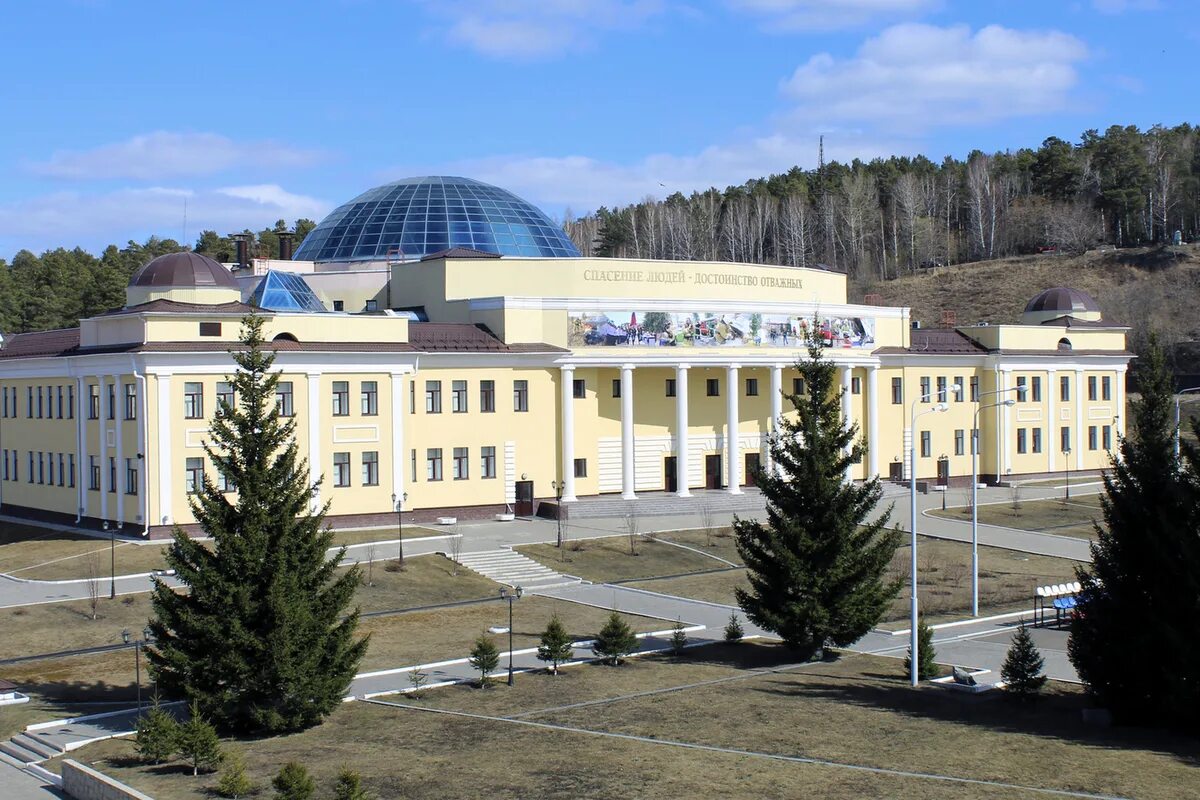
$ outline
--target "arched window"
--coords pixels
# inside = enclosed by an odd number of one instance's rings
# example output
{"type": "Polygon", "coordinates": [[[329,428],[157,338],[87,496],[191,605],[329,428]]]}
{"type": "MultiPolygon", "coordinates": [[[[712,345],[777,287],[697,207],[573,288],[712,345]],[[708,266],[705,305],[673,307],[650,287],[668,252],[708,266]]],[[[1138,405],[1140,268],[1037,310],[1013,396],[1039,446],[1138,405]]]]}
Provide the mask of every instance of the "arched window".
{"type": "Polygon", "coordinates": [[[273,341],[283,341],[298,342],[298,339],[294,335],[290,333],[285,332],[276,335],[273,339],[273,341]]]}
{"type": "Polygon", "coordinates": [[[1072,344],[1069,339],[1064,337],[1059,340],[1057,347],[1058,350],[1063,351],[1068,351],[1072,350],[1072,344]]]}

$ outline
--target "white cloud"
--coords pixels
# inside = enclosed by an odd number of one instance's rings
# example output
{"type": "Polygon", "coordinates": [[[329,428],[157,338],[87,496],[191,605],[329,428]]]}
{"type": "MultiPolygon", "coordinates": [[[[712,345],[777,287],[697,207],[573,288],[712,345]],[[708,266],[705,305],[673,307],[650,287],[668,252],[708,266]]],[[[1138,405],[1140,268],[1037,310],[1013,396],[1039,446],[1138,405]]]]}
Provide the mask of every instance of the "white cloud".
{"type": "Polygon", "coordinates": [[[635,28],[664,9],[663,0],[486,0],[440,0],[433,2],[424,2],[431,14],[445,23],[445,32],[451,40],[493,58],[541,59],[591,47],[597,34],[605,31],[635,28]]]}
{"type": "Polygon", "coordinates": [[[1056,31],[1020,31],[992,25],[973,33],[965,24],[946,27],[909,23],[886,28],[879,36],[866,40],[852,59],[839,59],[825,52],[811,57],[784,85],[784,92],[798,102],[797,116],[868,123],[879,128],[915,132],[946,124],[982,124],[1008,117],[1053,113],[1070,103],[1069,91],[1079,82],[1075,66],[1089,56],[1085,44],[1074,36],[1056,31]]]}
{"type": "Polygon", "coordinates": [[[143,240],[151,235],[180,239],[186,202],[188,243],[193,242],[203,228],[223,233],[244,228],[261,229],[282,218],[290,222],[301,217],[319,219],[331,209],[330,204],[312,197],[291,193],[276,185],[260,185],[201,190],[173,187],[126,188],[102,193],[63,191],[0,205],[0,256],[7,258],[22,247],[36,251],[49,247],[80,245],[95,250],[111,243],[122,245],[129,240],[143,240]]]}
{"type": "Polygon", "coordinates": [[[819,30],[833,30],[850,28],[881,20],[894,20],[898,18],[910,18],[939,8],[942,4],[941,0],[727,0],[735,9],[744,10],[765,17],[767,29],[774,31],[819,30]]]}
{"type": "Polygon", "coordinates": [[[184,176],[211,175],[234,169],[287,169],[308,166],[324,158],[320,151],[299,149],[269,141],[239,142],[214,133],[156,131],[86,150],[67,150],[55,152],[48,160],[28,164],[29,170],[37,174],[62,179],[89,180],[116,179],[151,180],[184,176]]]}

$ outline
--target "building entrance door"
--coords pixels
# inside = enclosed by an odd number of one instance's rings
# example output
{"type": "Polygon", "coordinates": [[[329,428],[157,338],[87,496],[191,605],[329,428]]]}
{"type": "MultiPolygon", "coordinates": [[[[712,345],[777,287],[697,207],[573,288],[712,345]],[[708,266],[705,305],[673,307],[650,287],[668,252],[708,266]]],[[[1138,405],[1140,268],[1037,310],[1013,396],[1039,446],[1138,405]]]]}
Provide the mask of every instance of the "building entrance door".
{"type": "Polygon", "coordinates": [[[944,457],[938,460],[937,465],[937,482],[939,486],[948,486],[949,482],[949,459],[944,457]]]}
{"type": "Polygon", "coordinates": [[[675,456],[669,456],[664,458],[664,483],[665,491],[674,493],[678,491],[677,475],[677,461],[675,456]]]}
{"type": "Polygon", "coordinates": [[[903,464],[899,461],[894,461],[889,464],[889,480],[893,482],[902,482],[903,478],[903,464]]]}
{"type": "Polygon", "coordinates": [[[705,489],[721,489],[722,467],[721,457],[719,454],[705,455],[705,489]]]}
{"type": "Polygon", "coordinates": [[[745,486],[756,486],[755,477],[757,472],[760,467],[760,453],[757,452],[745,453],[745,486]]]}
{"type": "Polygon", "coordinates": [[[534,486],[533,481],[517,481],[515,484],[515,502],[514,511],[516,516],[521,517],[529,517],[533,516],[534,510],[534,486]]]}

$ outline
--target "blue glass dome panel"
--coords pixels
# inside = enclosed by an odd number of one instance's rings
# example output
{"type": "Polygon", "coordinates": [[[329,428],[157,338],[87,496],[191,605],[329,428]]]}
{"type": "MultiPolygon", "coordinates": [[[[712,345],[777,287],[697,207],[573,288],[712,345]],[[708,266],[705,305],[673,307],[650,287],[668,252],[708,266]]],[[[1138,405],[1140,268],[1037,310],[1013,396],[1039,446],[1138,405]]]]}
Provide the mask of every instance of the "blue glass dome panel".
{"type": "Polygon", "coordinates": [[[310,232],[293,255],[296,260],[324,261],[401,259],[411,260],[452,247],[464,247],[502,255],[541,257],[580,257],[579,251],[566,234],[535,206],[503,189],[471,179],[456,177],[420,177],[398,181],[369,190],[333,211],[310,232]]]}
{"type": "Polygon", "coordinates": [[[274,311],[293,311],[313,313],[322,313],[328,310],[301,276],[290,273],[273,271],[268,271],[255,290],[251,302],[257,307],[274,311]]]}

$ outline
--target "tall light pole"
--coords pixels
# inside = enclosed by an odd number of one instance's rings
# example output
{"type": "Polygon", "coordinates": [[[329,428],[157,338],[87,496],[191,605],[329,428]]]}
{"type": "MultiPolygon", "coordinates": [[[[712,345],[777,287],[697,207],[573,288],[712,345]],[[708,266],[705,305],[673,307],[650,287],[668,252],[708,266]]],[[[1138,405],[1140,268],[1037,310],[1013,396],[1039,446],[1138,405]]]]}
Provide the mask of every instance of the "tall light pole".
{"type": "Polygon", "coordinates": [[[508,613],[509,617],[508,628],[508,650],[509,654],[508,673],[508,678],[507,682],[510,687],[514,685],[513,644],[513,603],[515,599],[519,599],[523,594],[522,586],[518,585],[511,591],[506,587],[500,587],[500,596],[508,601],[508,613]]]}
{"type": "MultiPolygon", "coordinates": [[[[915,687],[918,683],[918,637],[917,544],[916,477],[916,432],[915,423],[918,418],[927,414],[947,411],[949,407],[946,402],[940,402],[919,414],[916,411],[916,405],[921,402],[926,402],[932,397],[932,393],[916,398],[910,405],[910,521],[911,543],[911,596],[910,661],[911,685],[915,687]]],[[[949,389],[956,392],[961,390],[961,384],[955,384],[949,389]]]]}
{"type": "Polygon", "coordinates": [[[403,506],[407,499],[407,491],[400,495],[392,494],[392,500],[396,509],[398,522],[398,563],[402,568],[404,564],[403,539],[402,514],[403,506]]]}
{"type": "Polygon", "coordinates": [[[564,485],[564,481],[552,481],[552,488],[555,492],[556,500],[556,511],[555,515],[557,527],[556,547],[561,550],[563,546],[563,540],[561,516],[563,511],[562,506],[562,500],[564,485]]]}
{"type": "MultiPolygon", "coordinates": [[[[143,706],[140,673],[140,652],[143,646],[153,641],[153,630],[148,626],[142,631],[143,637],[141,640],[132,640],[135,647],[135,671],[137,691],[137,705],[139,717],[143,706]]],[[[131,635],[128,629],[123,629],[121,634],[124,645],[131,643],[131,635]]]]}
{"type": "Polygon", "coordinates": [[[112,528],[106,520],[103,524],[103,529],[110,533],[110,599],[115,599],[116,595],[115,584],[115,528],[112,528]]]}
{"type": "Polygon", "coordinates": [[[1065,494],[1064,503],[1069,502],[1070,498],[1069,472],[1070,466],[1069,457],[1071,453],[1071,447],[1068,445],[1062,448],[1062,453],[1064,457],[1065,494]]]}
{"type": "Polygon", "coordinates": [[[1181,422],[1180,407],[1181,403],[1180,399],[1180,395],[1191,393],[1200,392],[1200,386],[1182,389],[1175,393],[1175,425],[1174,448],[1174,454],[1177,460],[1180,454],[1180,426],[1181,422]]]}
{"type": "MultiPolygon", "coordinates": [[[[972,616],[978,617],[979,613],[978,522],[977,497],[978,481],[979,415],[981,411],[991,408],[1008,407],[1014,406],[1016,401],[1010,398],[999,402],[978,407],[975,412],[972,430],[972,482],[971,486],[972,496],[971,504],[972,514],[971,526],[972,536],[972,616]]],[[[987,393],[994,394],[1013,390],[1006,389],[987,393]]]]}

